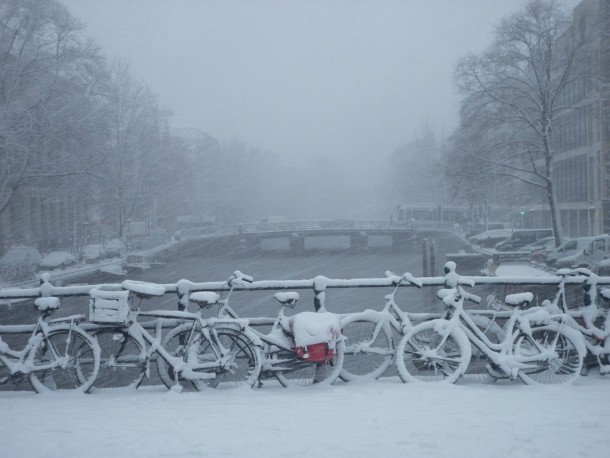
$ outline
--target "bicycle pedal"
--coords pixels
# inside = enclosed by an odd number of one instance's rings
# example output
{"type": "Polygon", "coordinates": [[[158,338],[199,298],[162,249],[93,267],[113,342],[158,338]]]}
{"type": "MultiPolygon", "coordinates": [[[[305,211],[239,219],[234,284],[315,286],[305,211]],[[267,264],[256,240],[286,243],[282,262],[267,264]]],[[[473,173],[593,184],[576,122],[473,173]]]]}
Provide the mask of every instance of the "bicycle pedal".
{"type": "Polygon", "coordinates": [[[610,365],[608,365],[600,364],[599,369],[599,373],[602,375],[606,375],[610,374],[610,365]]]}
{"type": "Polygon", "coordinates": [[[485,367],[489,375],[493,378],[497,380],[500,379],[507,379],[509,378],[504,372],[490,364],[487,364],[485,367]]]}

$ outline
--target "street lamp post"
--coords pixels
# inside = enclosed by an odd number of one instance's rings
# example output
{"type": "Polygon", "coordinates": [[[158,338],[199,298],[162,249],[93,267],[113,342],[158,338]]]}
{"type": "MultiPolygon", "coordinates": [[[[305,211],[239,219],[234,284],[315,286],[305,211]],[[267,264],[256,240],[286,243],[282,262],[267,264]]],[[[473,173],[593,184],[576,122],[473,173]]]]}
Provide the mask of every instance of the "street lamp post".
{"type": "Polygon", "coordinates": [[[525,212],[522,208],[520,212],[521,218],[521,229],[524,229],[524,218],[525,212]]]}

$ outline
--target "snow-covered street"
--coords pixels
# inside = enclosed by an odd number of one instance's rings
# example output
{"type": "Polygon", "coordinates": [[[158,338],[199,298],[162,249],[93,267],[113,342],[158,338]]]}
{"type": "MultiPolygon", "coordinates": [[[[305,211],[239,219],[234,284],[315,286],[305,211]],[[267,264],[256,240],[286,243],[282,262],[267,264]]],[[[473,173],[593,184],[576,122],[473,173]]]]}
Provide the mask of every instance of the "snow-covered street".
{"type": "Polygon", "coordinates": [[[214,391],[177,394],[160,386],[146,387],[137,391],[124,389],[84,395],[75,393],[39,395],[29,392],[0,392],[2,455],[8,457],[323,457],[534,457],[607,457],[610,453],[608,394],[610,390],[610,381],[592,372],[572,386],[526,386],[518,382],[491,384],[461,382],[457,385],[419,384],[404,385],[395,377],[358,384],[337,383],[333,386],[288,390],[272,385],[258,390],[214,391]]]}

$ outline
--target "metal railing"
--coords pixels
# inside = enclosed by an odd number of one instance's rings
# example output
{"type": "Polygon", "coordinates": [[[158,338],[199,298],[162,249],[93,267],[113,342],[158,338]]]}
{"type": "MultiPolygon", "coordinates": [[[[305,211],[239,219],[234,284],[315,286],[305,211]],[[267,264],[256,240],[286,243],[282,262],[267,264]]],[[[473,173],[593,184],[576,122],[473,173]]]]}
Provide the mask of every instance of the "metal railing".
{"type": "MultiPolygon", "coordinates": [[[[319,307],[323,305],[324,293],[326,289],[341,288],[366,288],[389,287],[393,286],[393,278],[369,278],[333,279],[323,276],[317,276],[311,279],[295,280],[267,280],[255,281],[246,287],[240,286],[235,287],[235,291],[286,290],[313,290],[319,307]]],[[[120,290],[122,286],[118,283],[65,286],[55,286],[51,283],[49,274],[43,273],[41,278],[39,287],[25,288],[8,288],[0,289],[0,300],[23,299],[50,296],[88,296],[91,289],[101,287],[120,290]]],[[[545,285],[552,286],[559,285],[562,277],[550,275],[542,277],[505,277],[465,276],[474,281],[476,285],[545,285]]],[[[205,282],[194,282],[187,280],[181,280],[176,283],[159,284],[165,288],[166,293],[175,293],[180,297],[191,292],[204,291],[221,291],[226,290],[227,286],[225,281],[205,282]]],[[[418,278],[424,287],[442,287],[446,285],[446,278],[442,276],[418,278]]],[[[587,279],[583,276],[573,276],[564,279],[566,285],[582,285],[587,279]]],[[[610,285],[610,277],[604,276],[597,280],[597,285],[610,285]]],[[[405,284],[401,285],[408,288],[413,286],[405,284]]]]}
{"type": "MultiPolygon", "coordinates": [[[[386,277],[380,278],[331,279],[324,276],[318,276],[310,279],[298,280],[267,280],[255,281],[247,286],[236,286],[233,291],[298,290],[312,290],[314,294],[314,306],[316,310],[324,307],[325,293],[326,289],[343,288],[387,288],[395,286],[393,278],[386,277]]],[[[32,288],[10,288],[0,289],[0,300],[19,300],[31,298],[54,296],[59,297],[88,296],[91,289],[102,287],[108,289],[122,290],[121,283],[65,286],[54,286],[50,281],[50,276],[46,273],[41,276],[41,286],[32,288]]],[[[586,276],[561,277],[557,276],[539,277],[501,277],[463,276],[474,281],[476,286],[483,285],[501,286],[505,285],[528,286],[532,285],[557,286],[563,280],[566,285],[585,285],[586,276]]],[[[206,282],[194,282],[187,280],[181,280],[177,283],[159,284],[165,288],[166,294],[176,293],[178,307],[185,304],[190,293],[200,291],[227,291],[226,281],[206,282]]],[[[447,285],[447,278],[443,276],[418,278],[423,288],[432,287],[443,287],[447,285]]],[[[30,333],[34,325],[0,325],[0,332],[17,334],[30,333]]],[[[470,310],[471,313],[489,315],[502,319],[508,318],[512,312],[488,309],[470,310]]],[[[416,322],[440,317],[440,313],[417,312],[407,314],[416,322]]],[[[258,317],[248,319],[251,325],[263,326],[272,324],[275,318],[258,317]]],[[[597,285],[610,285],[610,277],[606,276],[597,278],[597,285]]],[[[582,311],[573,310],[569,313],[576,319],[582,318],[582,311]]],[[[144,327],[153,328],[157,325],[157,320],[146,323],[141,323],[144,327]]],[[[100,326],[90,323],[84,323],[84,329],[94,329],[100,326]]],[[[176,320],[164,320],[163,327],[173,326],[176,320]]],[[[405,284],[400,287],[414,287],[409,284],[405,284]]]]}

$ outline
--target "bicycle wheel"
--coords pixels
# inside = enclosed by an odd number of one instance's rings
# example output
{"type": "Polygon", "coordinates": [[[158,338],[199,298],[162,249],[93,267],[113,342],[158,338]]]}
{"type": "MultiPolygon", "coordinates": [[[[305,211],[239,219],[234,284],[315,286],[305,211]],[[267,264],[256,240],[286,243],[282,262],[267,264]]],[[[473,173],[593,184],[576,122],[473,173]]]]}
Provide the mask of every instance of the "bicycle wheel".
{"type": "Polygon", "coordinates": [[[272,357],[282,362],[277,365],[287,368],[284,370],[274,372],[277,379],[283,387],[296,387],[316,385],[329,385],[335,382],[339,378],[344,360],[345,348],[345,341],[341,340],[336,343],[335,354],[332,360],[326,363],[309,362],[298,357],[294,351],[282,350],[272,357]]]}
{"type": "Polygon", "coordinates": [[[198,334],[191,344],[191,349],[187,348],[187,343],[192,325],[187,323],[176,328],[168,333],[163,343],[165,350],[173,356],[182,357],[188,362],[194,357],[194,363],[215,363],[213,367],[204,371],[215,374],[215,378],[199,380],[190,380],[179,374],[177,378],[172,366],[162,357],[158,357],[157,366],[160,378],[167,387],[171,389],[175,384],[186,381],[198,391],[210,387],[220,389],[225,389],[243,386],[254,386],[258,379],[261,368],[261,359],[259,350],[247,335],[233,327],[214,327],[217,338],[213,341],[206,338],[202,334],[198,334]]]}
{"type": "Polygon", "coordinates": [[[455,383],[461,375],[465,373],[471,358],[471,345],[465,334],[460,329],[450,329],[448,320],[433,320],[417,325],[402,338],[396,350],[396,364],[399,376],[403,382],[423,381],[430,382],[443,381],[449,383],[455,383]]]}
{"type": "Polygon", "coordinates": [[[100,359],[100,350],[96,340],[83,331],[77,328],[72,328],[68,325],[58,325],[52,327],[48,332],[47,337],[43,337],[30,351],[27,358],[28,363],[32,365],[30,376],[30,382],[37,392],[73,389],[78,389],[84,392],[88,392],[92,386],[99,371],[100,359]]]}
{"type": "Polygon", "coordinates": [[[7,366],[0,361],[0,385],[4,384],[10,381],[12,377],[12,376],[7,366]]]}
{"type": "Polygon", "coordinates": [[[554,355],[551,359],[542,357],[540,361],[535,361],[528,364],[536,367],[520,370],[518,375],[525,384],[555,384],[570,383],[580,376],[586,350],[581,336],[577,331],[557,325],[548,325],[532,329],[531,337],[526,335],[519,338],[514,350],[518,355],[534,356],[543,352],[554,351],[554,355]]]}
{"type": "MultiPolygon", "coordinates": [[[[169,331],[162,343],[163,348],[171,355],[177,357],[183,357],[184,355],[187,341],[192,328],[192,324],[187,323],[178,326],[169,331]]],[[[170,390],[177,383],[181,385],[185,380],[174,372],[172,365],[167,362],[164,358],[159,355],[157,357],[157,370],[160,378],[164,385],[170,390]]],[[[190,380],[186,380],[187,384],[195,389],[190,380]]]]}
{"type": "Polygon", "coordinates": [[[342,323],[342,333],[345,338],[345,348],[343,366],[339,377],[345,381],[353,381],[367,379],[377,379],[382,376],[392,362],[395,352],[392,333],[381,319],[366,319],[358,317],[347,317],[342,323]]]}
{"type": "Polygon", "coordinates": [[[138,387],[146,374],[147,362],[146,352],[143,345],[125,329],[108,327],[101,329],[95,333],[101,352],[100,369],[93,387],[97,389],[103,389],[127,387],[138,387]]]}
{"type": "MultiPolygon", "coordinates": [[[[470,382],[487,383],[497,381],[498,379],[508,377],[500,370],[494,370],[492,365],[485,354],[475,345],[471,345],[471,359],[466,371],[463,375],[464,379],[470,382]]],[[[489,340],[492,344],[498,344],[504,340],[504,332],[500,326],[493,320],[486,316],[474,314],[470,316],[477,327],[489,340]]]]}

